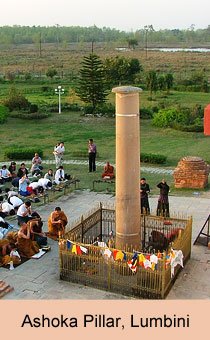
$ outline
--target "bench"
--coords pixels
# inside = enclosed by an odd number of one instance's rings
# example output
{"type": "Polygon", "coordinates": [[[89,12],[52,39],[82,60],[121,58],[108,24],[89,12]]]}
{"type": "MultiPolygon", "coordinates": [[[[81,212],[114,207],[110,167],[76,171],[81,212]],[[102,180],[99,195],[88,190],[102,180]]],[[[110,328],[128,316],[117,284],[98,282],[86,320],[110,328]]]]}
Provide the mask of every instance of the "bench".
{"type": "Polygon", "coordinates": [[[101,183],[105,184],[103,183],[108,184],[115,184],[115,179],[100,179],[98,180],[94,180],[93,183],[93,190],[95,190],[95,184],[97,183],[101,183]]]}
{"type": "Polygon", "coordinates": [[[75,191],[79,186],[80,180],[75,178],[74,179],[66,180],[60,183],[61,184],[53,185],[53,186],[51,190],[50,191],[54,193],[58,191],[59,192],[63,191],[64,196],[68,191],[69,187],[70,189],[73,184],[74,186],[75,191]]]}

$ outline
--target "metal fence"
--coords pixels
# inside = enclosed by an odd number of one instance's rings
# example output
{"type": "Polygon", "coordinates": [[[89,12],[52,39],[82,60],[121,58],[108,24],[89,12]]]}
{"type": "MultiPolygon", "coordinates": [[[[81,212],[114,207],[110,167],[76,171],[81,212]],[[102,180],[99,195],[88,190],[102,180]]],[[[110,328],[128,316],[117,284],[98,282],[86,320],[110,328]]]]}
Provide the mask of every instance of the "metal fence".
{"type": "MultiPolygon", "coordinates": [[[[133,259],[133,249],[127,249],[123,252],[125,256],[125,260],[115,260],[104,255],[105,248],[94,244],[104,245],[100,242],[108,243],[110,230],[115,233],[115,212],[113,207],[101,205],[79,220],[78,220],[66,234],[64,239],[59,241],[60,274],[60,278],[64,280],[87,285],[92,287],[119,293],[129,296],[134,296],[139,298],[156,299],[161,299],[165,298],[177,275],[181,267],[177,266],[173,277],[171,277],[171,266],[167,262],[167,253],[169,253],[171,248],[182,251],[184,256],[184,263],[189,259],[191,250],[191,242],[192,222],[191,218],[175,218],[166,219],[159,217],[148,215],[143,215],[141,219],[142,255],[146,258],[152,254],[158,254],[158,264],[153,269],[149,268],[146,269],[137,263],[136,271],[132,271],[127,264],[133,259]],[[87,254],[82,252],[78,253],[68,250],[67,242],[71,241],[79,247],[85,247],[87,254]]],[[[116,249],[108,248],[113,253],[116,249]]]]}

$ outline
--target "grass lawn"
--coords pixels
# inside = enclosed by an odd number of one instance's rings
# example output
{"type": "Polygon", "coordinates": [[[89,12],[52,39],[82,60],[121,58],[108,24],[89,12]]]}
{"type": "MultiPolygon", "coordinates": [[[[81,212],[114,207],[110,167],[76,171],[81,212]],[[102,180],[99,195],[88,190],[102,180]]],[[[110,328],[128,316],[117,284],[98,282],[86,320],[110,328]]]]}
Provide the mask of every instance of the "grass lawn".
{"type": "MultiPolygon", "coordinates": [[[[35,147],[43,149],[45,159],[55,159],[52,153],[55,143],[59,140],[64,140],[66,149],[65,155],[65,159],[87,159],[87,140],[92,137],[96,142],[98,150],[99,156],[97,160],[104,162],[109,159],[111,163],[115,163],[115,118],[105,118],[85,117],[75,112],[69,112],[59,115],[54,113],[49,118],[39,121],[35,121],[10,118],[1,128],[1,139],[0,158],[2,165],[5,159],[4,154],[5,149],[9,147],[35,147]]],[[[153,127],[150,120],[141,120],[141,152],[167,155],[167,163],[163,165],[152,165],[155,167],[171,168],[176,166],[181,157],[189,155],[202,157],[206,161],[210,161],[210,139],[201,133],[189,133],[168,129],[161,129],[153,127]]],[[[80,188],[92,189],[92,183],[94,179],[99,179],[103,169],[99,166],[96,173],[88,174],[88,167],[85,165],[66,165],[64,170],[81,180],[80,188]]],[[[173,177],[170,175],[154,174],[143,172],[140,175],[147,178],[152,190],[152,194],[156,194],[159,192],[155,185],[164,177],[167,181],[171,188],[171,194],[192,195],[194,190],[175,190],[173,187],[173,177]]],[[[106,186],[98,184],[96,187],[99,191],[106,189],[106,186]]],[[[114,186],[108,185],[108,191],[114,191],[114,186]]],[[[148,164],[142,164],[144,167],[148,164]]],[[[46,171],[48,166],[45,166],[46,171]]]]}

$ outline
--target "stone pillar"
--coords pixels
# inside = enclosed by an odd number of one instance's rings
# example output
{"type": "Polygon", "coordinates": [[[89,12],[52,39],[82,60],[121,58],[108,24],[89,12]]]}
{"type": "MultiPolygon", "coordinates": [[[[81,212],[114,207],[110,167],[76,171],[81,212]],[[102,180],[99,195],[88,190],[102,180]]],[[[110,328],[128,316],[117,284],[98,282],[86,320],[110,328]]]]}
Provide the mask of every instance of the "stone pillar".
{"type": "Polygon", "coordinates": [[[141,249],[140,240],[140,143],[139,120],[139,96],[140,88],[127,86],[123,86],[121,87],[117,87],[112,90],[116,95],[116,248],[124,250],[128,249],[132,251],[141,249]]]}

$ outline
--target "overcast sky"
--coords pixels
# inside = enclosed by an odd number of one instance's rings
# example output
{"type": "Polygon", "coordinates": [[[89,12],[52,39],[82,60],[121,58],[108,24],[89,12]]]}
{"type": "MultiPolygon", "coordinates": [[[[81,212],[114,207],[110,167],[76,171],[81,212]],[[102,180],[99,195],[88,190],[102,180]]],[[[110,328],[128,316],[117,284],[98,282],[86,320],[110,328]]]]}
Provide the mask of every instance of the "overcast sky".
{"type": "Polygon", "coordinates": [[[171,29],[175,28],[184,29],[190,28],[194,24],[196,29],[201,28],[206,28],[210,23],[210,0],[128,0],[37,0],[0,0],[0,26],[8,25],[51,26],[55,25],[68,26],[94,26],[115,28],[121,30],[130,31],[140,29],[147,25],[153,25],[155,30],[164,29],[166,28],[171,29]]]}

